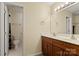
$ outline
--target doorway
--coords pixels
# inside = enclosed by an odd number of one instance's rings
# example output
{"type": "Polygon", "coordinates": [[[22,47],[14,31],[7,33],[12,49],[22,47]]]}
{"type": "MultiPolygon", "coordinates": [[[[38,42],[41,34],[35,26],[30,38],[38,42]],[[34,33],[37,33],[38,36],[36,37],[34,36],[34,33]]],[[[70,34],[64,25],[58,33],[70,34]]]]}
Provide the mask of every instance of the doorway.
{"type": "Polygon", "coordinates": [[[14,5],[6,4],[5,7],[5,12],[4,17],[5,21],[4,19],[5,24],[4,28],[5,26],[5,33],[4,46],[4,53],[5,51],[4,55],[13,56],[22,56],[23,54],[23,7],[18,6],[14,5]]]}
{"type": "Polygon", "coordinates": [[[72,18],[67,16],[66,17],[66,34],[72,34],[72,18]]]}

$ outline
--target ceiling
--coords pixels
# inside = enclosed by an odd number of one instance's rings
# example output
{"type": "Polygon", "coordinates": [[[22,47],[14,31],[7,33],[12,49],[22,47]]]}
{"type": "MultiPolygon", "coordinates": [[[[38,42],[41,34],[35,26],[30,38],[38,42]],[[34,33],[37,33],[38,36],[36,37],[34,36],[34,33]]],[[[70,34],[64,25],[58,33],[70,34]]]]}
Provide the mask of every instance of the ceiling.
{"type": "Polygon", "coordinates": [[[50,6],[51,6],[56,3],[54,2],[41,2],[47,4],[50,6]]]}

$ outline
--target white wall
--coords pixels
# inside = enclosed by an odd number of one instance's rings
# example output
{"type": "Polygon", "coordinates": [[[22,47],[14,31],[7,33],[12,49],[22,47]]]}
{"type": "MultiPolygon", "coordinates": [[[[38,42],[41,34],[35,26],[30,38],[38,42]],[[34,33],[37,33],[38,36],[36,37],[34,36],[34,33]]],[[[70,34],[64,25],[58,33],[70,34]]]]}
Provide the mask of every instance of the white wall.
{"type": "Polygon", "coordinates": [[[23,45],[24,49],[23,48],[24,55],[33,55],[37,53],[40,53],[41,51],[41,34],[39,33],[44,32],[50,32],[50,26],[49,28],[50,24],[49,17],[50,8],[48,4],[40,3],[25,3],[24,6],[24,38],[23,43],[24,41],[23,45]],[[42,20],[46,21],[42,24],[41,23],[42,20]]]}

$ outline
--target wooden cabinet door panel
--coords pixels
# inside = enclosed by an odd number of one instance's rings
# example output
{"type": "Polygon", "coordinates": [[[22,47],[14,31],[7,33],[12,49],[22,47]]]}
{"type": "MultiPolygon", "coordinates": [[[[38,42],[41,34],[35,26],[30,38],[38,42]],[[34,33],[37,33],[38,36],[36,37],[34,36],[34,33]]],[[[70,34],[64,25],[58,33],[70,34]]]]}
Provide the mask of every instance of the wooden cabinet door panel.
{"type": "Polygon", "coordinates": [[[43,54],[47,56],[51,56],[52,54],[52,40],[46,37],[42,37],[42,48],[43,54]]]}
{"type": "Polygon", "coordinates": [[[66,49],[64,50],[69,51],[69,55],[72,56],[76,56],[79,51],[79,46],[74,45],[69,43],[64,42],[64,44],[66,47],[66,49]]]}
{"type": "Polygon", "coordinates": [[[42,49],[43,55],[47,55],[47,43],[43,37],[42,42],[42,49]]]}
{"type": "Polygon", "coordinates": [[[69,56],[69,52],[64,50],[62,55],[65,56],[69,56]]]}
{"type": "Polygon", "coordinates": [[[53,50],[52,45],[52,44],[48,43],[47,46],[47,52],[48,56],[52,56],[53,54],[52,50],[53,52],[52,48],[53,50]]]}
{"type": "Polygon", "coordinates": [[[43,49],[42,47],[43,51],[43,54],[46,55],[47,55],[47,44],[44,44],[43,49]]]}
{"type": "Polygon", "coordinates": [[[44,41],[49,43],[52,44],[52,39],[47,37],[43,37],[45,40],[44,41]]]}
{"type": "Polygon", "coordinates": [[[53,56],[62,56],[63,50],[60,48],[54,45],[53,46],[53,56]]]}

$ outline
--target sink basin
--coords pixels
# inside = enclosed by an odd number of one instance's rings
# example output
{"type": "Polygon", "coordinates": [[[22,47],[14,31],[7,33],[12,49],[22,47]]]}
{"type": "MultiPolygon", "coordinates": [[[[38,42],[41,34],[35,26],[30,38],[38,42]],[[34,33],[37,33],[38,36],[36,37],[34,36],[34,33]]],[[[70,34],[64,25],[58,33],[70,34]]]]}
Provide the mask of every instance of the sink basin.
{"type": "Polygon", "coordinates": [[[62,36],[58,36],[61,38],[68,40],[70,39],[70,37],[62,36]]]}

